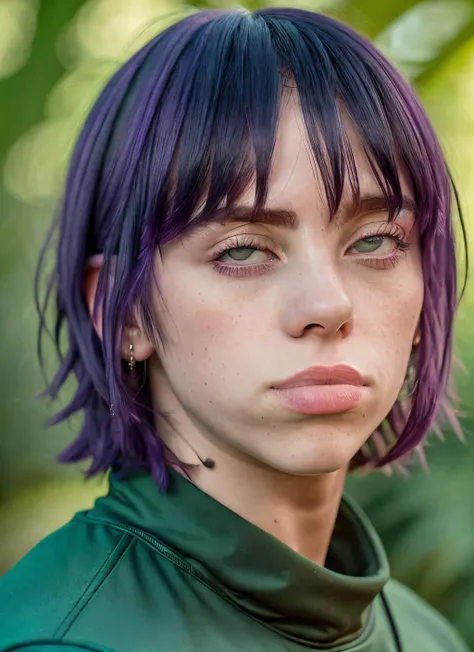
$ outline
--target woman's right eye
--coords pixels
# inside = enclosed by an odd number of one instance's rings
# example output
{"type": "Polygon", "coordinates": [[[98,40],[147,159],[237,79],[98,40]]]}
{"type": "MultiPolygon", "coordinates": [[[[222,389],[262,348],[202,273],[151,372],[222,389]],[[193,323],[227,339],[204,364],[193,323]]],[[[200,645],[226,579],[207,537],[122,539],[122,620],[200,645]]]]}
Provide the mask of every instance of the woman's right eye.
{"type": "Polygon", "coordinates": [[[221,274],[229,276],[237,276],[256,275],[273,270],[275,261],[278,261],[278,256],[265,246],[254,241],[241,241],[227,241],[227,245],[235,245],[224,247],[216,254],[213,260],[214,268],[221,274]]]}
{"type": "Polygon", "coordinates": [[[224,262],[230,262],[225,260],[225,256],[228,256],[232,262],[246,261],[250,258],[252,254],[258,251],[263,251],[255,247],[241,246],[243,247],[238,247],[230,248],[221,254],[217,260],[224,262]]]}

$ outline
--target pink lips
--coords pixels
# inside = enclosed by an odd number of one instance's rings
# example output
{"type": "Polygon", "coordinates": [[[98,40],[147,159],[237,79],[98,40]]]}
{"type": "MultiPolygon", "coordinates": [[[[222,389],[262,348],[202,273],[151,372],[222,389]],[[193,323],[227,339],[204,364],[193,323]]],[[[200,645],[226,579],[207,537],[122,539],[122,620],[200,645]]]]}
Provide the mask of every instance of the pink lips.
{"type": "Polygon", "coordinates": [[[291,410],[305,414],[335,414],[345,412],[357,407],[362,400],[365,388],[362,377],[358,371],[346,365],[337,365],[332,367],[314,366],[294,375],[273,387],[278,400],[291,410]]]}

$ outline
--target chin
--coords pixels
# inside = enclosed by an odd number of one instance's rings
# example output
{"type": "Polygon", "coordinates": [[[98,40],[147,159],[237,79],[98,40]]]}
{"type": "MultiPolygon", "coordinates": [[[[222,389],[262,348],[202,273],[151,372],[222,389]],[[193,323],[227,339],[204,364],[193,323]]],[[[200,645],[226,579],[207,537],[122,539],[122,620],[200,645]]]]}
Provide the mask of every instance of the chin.
{"type": "Polygon", "coordinates": [[[279,457],[273,457],[270,461],[267,457],[266,463],[277,470],[290,475],[320,475],[333,473],[342,469],[347,468],[354,456],[358,451],[360,447],[356,447],[349,441],[347,437],[344,437],[345,442],[312,442],[310,446],[305,446],[303,450],[297,450],[302,448],[301,445],[292,447],[279,457]]]}
{"type": "Polygon", "coordinates": [[[279,464],[278,466],[272,465],[276,470],[289,475],[301,476],[322,475],[330,474],[339,471],[347,466],[350,460],[343,463],[339,463],[334,460],[329,460],[324,464],[320,462],[310,460],[312,461],[301,461],[301,463],[295,461],[291,464],[279,464]]]}

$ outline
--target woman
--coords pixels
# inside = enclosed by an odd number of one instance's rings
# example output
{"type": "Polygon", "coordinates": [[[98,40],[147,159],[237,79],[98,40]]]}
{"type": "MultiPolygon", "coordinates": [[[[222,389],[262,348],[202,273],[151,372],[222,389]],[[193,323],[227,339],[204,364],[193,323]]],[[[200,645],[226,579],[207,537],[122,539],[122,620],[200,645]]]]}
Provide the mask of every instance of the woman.
{"type": "Polygon", "coordinates": [[[76,439],[60,458],[68,462],[91,458],[89,475],[110,471],[110,493],[37,546],[0,581],[1,650],[114,650],[118,652],[271,652],[313,649],[367,652],[453,652],[467,649],[449,625],[409,590],[389,578],[387,560],[380,541],[364,514],[342,493],[348,470],[394,463],[419,446],[440,410],[450,415],[445,393],[450,361],[452,325],[457,301],[449,175],[435,136],[413,92],[377,51],[351,30],[323,16],[299,10],[269,9],[250,14],[242,11],[196,13],[168,29],[136,54],[110,81],[90,113],[74,152],[58,222],[57,262],[50,289],[57,289],[57,346],[66,327],[69,344],[48,393],[54,397],[72,373],[78,380],[76,395],[55,421],[82,411],[85,421],[76,439]]]}

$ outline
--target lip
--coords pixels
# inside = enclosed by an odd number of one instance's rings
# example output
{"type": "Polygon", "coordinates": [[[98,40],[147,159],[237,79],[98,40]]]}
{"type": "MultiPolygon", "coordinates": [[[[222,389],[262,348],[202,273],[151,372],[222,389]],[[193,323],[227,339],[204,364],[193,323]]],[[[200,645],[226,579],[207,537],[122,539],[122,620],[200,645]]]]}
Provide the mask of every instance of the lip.
{"type": "Polygon", "coordinates": [[[273,386],[273,389],[279,390],[318,385],[343,385],[357,387],[362,387],[364,383],[362,376],[358,371],[347,365],[342,364],[333,366],[312,366],[300,372],[273,386]]]}
{"type": "Polygon", "coordinates": [[[290,377],[272,388],[278,401],[288,409],[303,414],[313,415],[338,414],[347,412],[357,407],[363,401],[367,388],[360,373],[356,370],[346,365],[337,365],[331,367],[317,366],[311,367],[290,377]]]}

